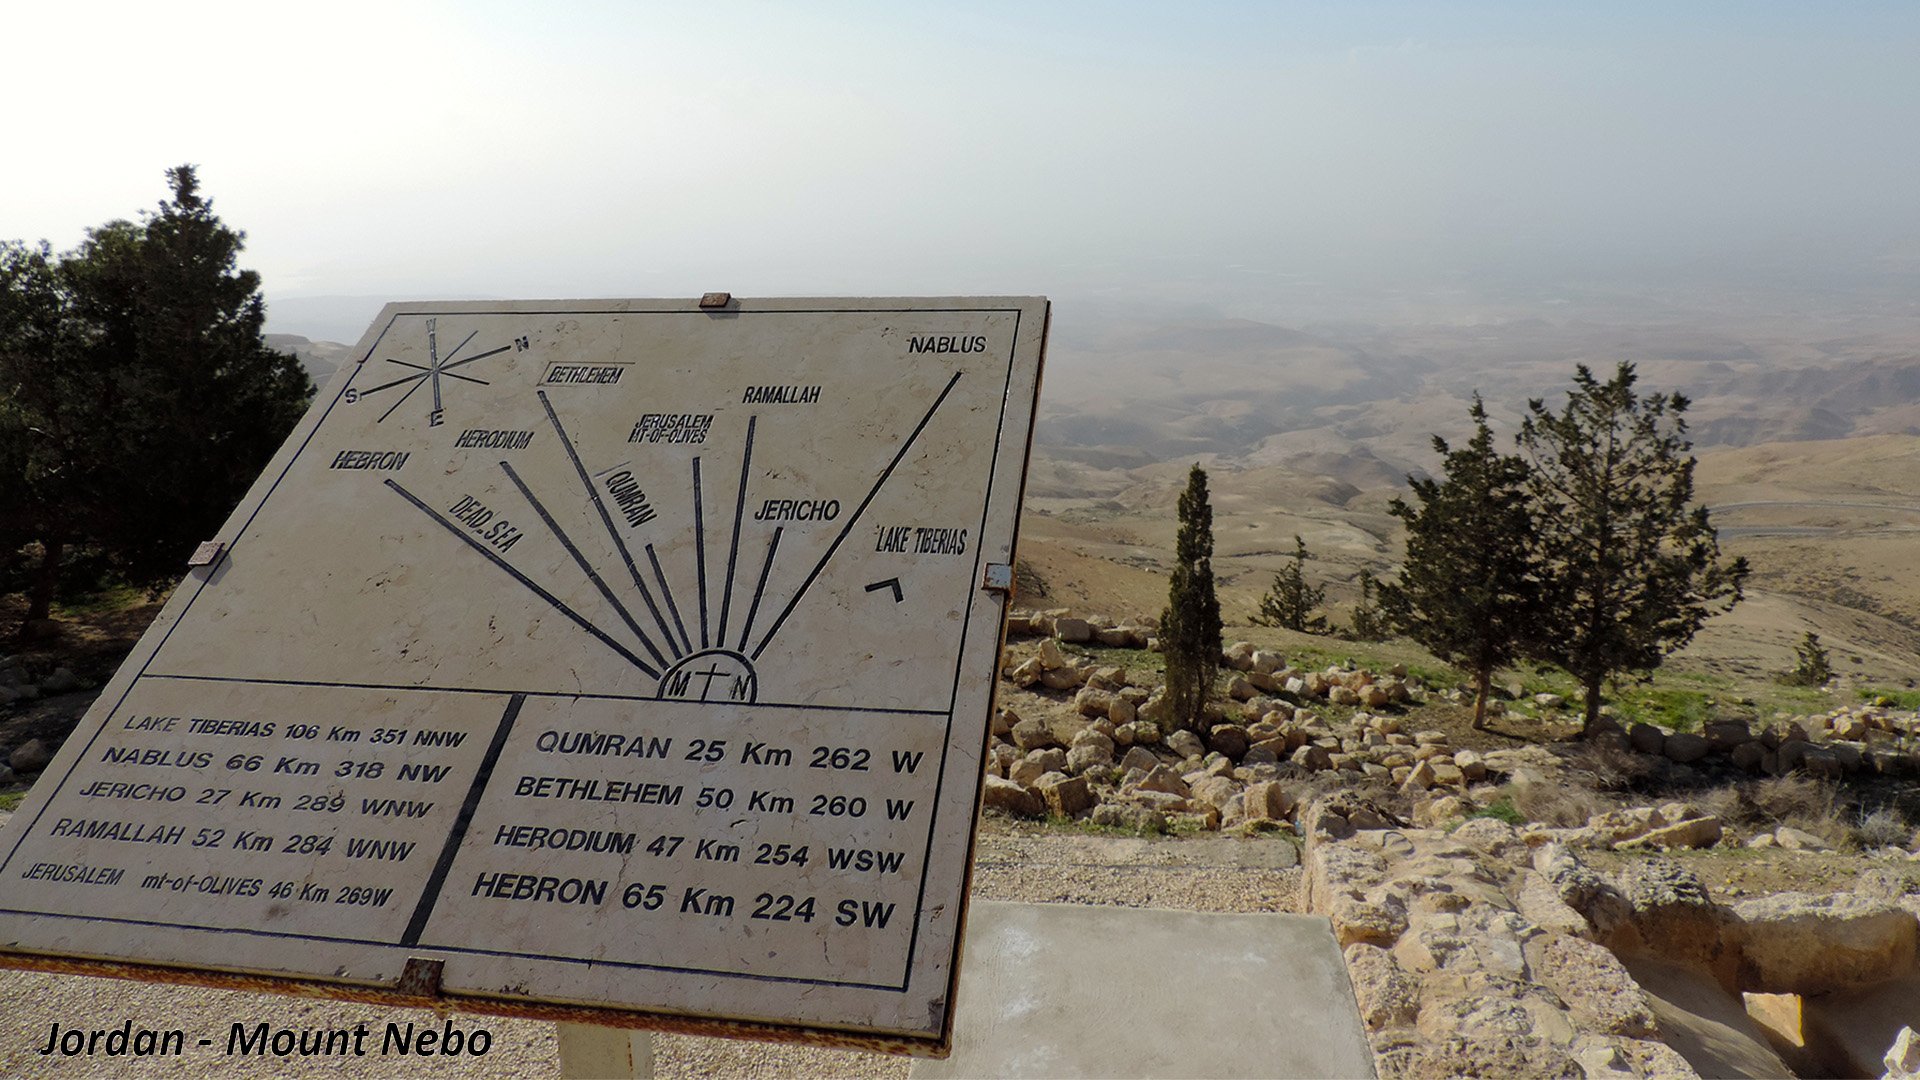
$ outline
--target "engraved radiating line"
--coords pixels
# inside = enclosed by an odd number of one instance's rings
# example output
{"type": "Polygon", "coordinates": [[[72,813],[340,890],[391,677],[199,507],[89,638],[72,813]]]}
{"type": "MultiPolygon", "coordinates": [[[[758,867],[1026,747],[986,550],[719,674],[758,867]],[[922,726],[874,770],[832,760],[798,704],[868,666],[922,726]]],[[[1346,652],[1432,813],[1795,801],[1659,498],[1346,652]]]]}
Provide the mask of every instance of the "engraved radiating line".
{"type": "MultiPolygon", "coordinates": [[[[452,372],[442,368],[439,374],[480,385],[491,385],[488,381],[452,372]]],[[[413,369],[425,373],[430,373],[431,369],[405,361],[389,358],[383,358],[385,362],[413,369]]],[[[411,378],[417,378],[420,376],[412,376],[411,378]]],[[[388,386],[395,385],[389,382],[388,386]]]]}
{"type": "Polygon", "coordinates": [[[706,571],[706,556],[701,481],[701,459],[696,455],[692,460],[694,521],[696,537],[696,564],[702,650],[711,646],[708,623],[708,605],[706,571]]]}
{"type": "Polygon", "coordinates": [[[719,618],[715,638],[721,642],[725,641],[727,624],[744,512],[752,449],[757,416],[750,416],[742,459],[741,472],[731,544],[719,618]]]}
{"type": "MultiPolygon", "coordinates": [[[[428,369],[410,364],[404,365],[419,370],[423,374],[406,376],[400,378],[360,392],[362,397],[406,382],[419,380],[425,378],[430,373],[428,369]]],[[[395,363],[402,363],[398,361],[388,361],[395,363]]]]}
{"type": "Polygon", "coordinates": [[[490,549],[438,513],[391,478],[382,482],[448,531],[512,577],[566,617],[650,676],[659,677],[659,671],[509,564],[490,549]]]}
{"type": "Polygon", "coordinates": [[[460,361],[443,365],[440,370],[443,375],[449,373],[450,369],[468,365],[501,353],[509,351],[512,346],[502,346],[460,361]]]}
{"type": "Polygon", "coordinates": [[[670,585],[665,577],[653,544],[649,543],[644,548],[655,577],[679,635],[685,652],[691,653],[692,649],[670,585]]]}
{"type": "MultiPolygon", "coordinates": [[[[505,473],[604,598],[614,609],[656,661],[665,666],[670,663],[650,639],[565,532],[508,462],[503,460],[498,462],[505,473]]],[[[673,647],[670,640],[667,647],[673,647]]]]}
{"type": "Polygon", "coordinates": [[[592,480],[543,389],[536,393],[580,480],[624,562],[632,580],[660,629],[667,648],[674,651],[676,660],[681,656],[674,641],[672,632],[647,586],[642,579],[634,560],[592,480]]]}
{"type": "Polygon", "coordinates": [[[384,422],[390,415],[427,381],[428,375],[413,376],[414,385],[388,408],[379,418],[376,423],[384,422]]]}
{"type": "Polygon", "coordinates": [[[881,488],[918,438],[961,377],[961,372],[955,372],[949,382],[900,448],[819,561],[813,568],[757,646],[749,656],[749,660],[757,660],[817,578],[881,488]]]}
{"type": "Polygon", "coordinates": [[[469,333],[465,339],[441,361],[439,365],[443,370],[473,339],[477,334],[477,329],[469,333]]]}
{"type": "Polygon", "coordinates": [[[769,541],[765,559],[740,636],[739,651],[744,651],[761,601],[784,527],[777,525],[769,541]]]}

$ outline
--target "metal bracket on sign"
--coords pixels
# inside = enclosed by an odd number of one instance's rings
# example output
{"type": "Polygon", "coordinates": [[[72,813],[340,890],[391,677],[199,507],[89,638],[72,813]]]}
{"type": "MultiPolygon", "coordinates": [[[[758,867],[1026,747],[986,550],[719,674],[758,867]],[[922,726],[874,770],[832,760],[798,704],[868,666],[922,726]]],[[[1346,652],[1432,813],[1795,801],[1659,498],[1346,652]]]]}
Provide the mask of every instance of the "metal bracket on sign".
{"type": "Polygon", "coordinates": [[[732,299],[730,292],[707,292],[699,299],[698,306],[702,309],[716,309],[728,307],[732,299]]]}
{"type": "Polygon", "coordinates": [[[1013,565],[1004,563],[987,563],[985,570],[981,589],[1007,595],[1012,593],[1014,585],[1013,565]]]}
{"type": "Polygon", "coordinates": [[[195,568],[212,565],[217,560],[224,549],[224,544],[216,539],[200,543],[189,559],[187,564],[189,568],[195,568]]]}
{"type": "Polygon", "coordinates": [[[444,971],[444,960],[414,957],[408,959],[395,987],[401,994],[426,998],[439,998],[444,971]]]}

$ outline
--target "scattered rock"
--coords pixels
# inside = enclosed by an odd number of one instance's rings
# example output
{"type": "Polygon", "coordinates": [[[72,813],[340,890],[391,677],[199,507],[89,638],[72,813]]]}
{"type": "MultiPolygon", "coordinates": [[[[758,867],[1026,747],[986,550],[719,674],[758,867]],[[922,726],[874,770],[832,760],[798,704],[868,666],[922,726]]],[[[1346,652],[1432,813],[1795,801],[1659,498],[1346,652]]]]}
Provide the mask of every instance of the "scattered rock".
{"type": "Polygon", "coordinates": [[[1054,634],[1061,641],[1069,643],[1085,643],[1092,640],[1093,632],[1091,625],[1085,619],[1066,617],[1061,617],[1054,620],[1054,634]]]}
{"type": "Polygon", "coordinates": [[[1095,825],[1145,833],[1165,833],[1168,827],[1166,816],[1161,812],[1141,806],[1115,803],[1102,803],[1093,810],[1091,819],[1095,825]]]}
{"type": "Polygon", "coordinates": [[[1043,816],[1047,806],[1039,793],[1014,781],[1001,779],[990,775],[984,778],[983,806],[1018,817],[1035,818],[1043,816]]]}
{"type": "Polygon", "coordinates": [[[43,769],[51,760],[53,755],[51,749],[41,739],[33,739],[13,749],[7,764],[17,773],[36,773],[43,769]]]}
{"type": "Polygon", "coordinates": [[[1666,737],[1663,752],[1667,759],[1680,764],[1689,764],[1700,760],[1707,756],[1709,745],[1705,737],[1690,733],[1676,733],[1666,737]]]}
{"type": "Polygon", "coordinates": [[[1064,817],[1072,818],[1094,806],[1096,800],[1084,776],[1065,776],[1057,774],[1050,774],[1041,778],[1037,788],[1051,813],[1064,817]]]}

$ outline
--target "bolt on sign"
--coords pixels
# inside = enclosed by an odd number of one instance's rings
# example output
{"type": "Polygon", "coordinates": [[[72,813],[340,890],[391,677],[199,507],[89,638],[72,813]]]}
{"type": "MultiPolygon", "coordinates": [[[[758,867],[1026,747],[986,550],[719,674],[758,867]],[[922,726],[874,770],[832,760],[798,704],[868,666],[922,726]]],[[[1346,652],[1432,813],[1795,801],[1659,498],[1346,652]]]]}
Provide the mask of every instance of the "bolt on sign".
{"type": "Polygon", "coordinates": [[[988,567],[1011,562],[1049,306],[1039,298],[703,301],[390,304],[254,486],[0,835],[0,963],[397,1001],[428,997],[477,1011],[944,1051],[1006,594],[982,586],[988,567]]]}

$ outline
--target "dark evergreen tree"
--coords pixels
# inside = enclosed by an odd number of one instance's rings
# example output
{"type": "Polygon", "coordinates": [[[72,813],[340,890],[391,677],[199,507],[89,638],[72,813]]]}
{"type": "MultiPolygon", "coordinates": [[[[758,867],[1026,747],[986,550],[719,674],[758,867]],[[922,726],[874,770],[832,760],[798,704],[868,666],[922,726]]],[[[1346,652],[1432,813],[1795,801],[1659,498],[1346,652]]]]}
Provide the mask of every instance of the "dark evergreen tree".
{"type": "Polygon", "coordinates": [[[1385,640],[1390,634],[1391,630],[1378,601],[1379,584],[1370,569],[1362,568],[1357,579],[1360,595],[1351,615],[1347,636],[1354,641],[1373,642],[1385,640]]]}
{"type": "Polygon", "coordinates": [[[1723,561],[1706,507],[1692,504],[1694,460],[1684,418],[1689,401],[1680,394],[1639,396],[1634,365],[1623,362],[1610,380],[1601,384],[1583,364],[1578,368],[1564,408],[1556,415],[1539,399],[1531,401],[1518,441],[1529,458],[1551,613],[1531,651],[1570,672],[1584,689],[1584,734],[1599,716],[1604,681],[1623,672],[1649,672],[1690,641],[1706,619],[1737,604],[1748,569],[1744,559],[1723,561]]]}
{"type": "Polygon", "coordinates": [[[0,249],[0,439],[13,445],[0,449],[0,494],[14,496],[8,541],[24,536],[38,548],[40,564],[27,618],[45,618],[63,552],[78,545],[99,550],[126,581],[153,586],[176,579],[194,545],[212,535],[298,419],[313,388],[296,361],[263,343],[264,306],[256,273],[235,268],[245,236],[222,223],[200,191],[192,165],[167,170],[172,196],[138,224],[116,220],[91,231],[80,249],[62,256],[16,244],[0,249]]]}
{"type": "Polygon", "coordinates": [[[1222,620],[1210,562],[1213,550],[1212,519],[1205,472],[1196,463],[1190,472],[1187,488],[1178,501],[1179,526],[1167,608],[1160,620],[1159,635],[1166,666],[1166,693],[1174,722],[1192,728],[1201,728],[1203,711],[1221,661],[1222,620]]]}
{"type": "Polygon", "coordinates": [[[1304,573],[1307,550],[1302,537],[1295,535],[1296,549],[1291,562],[1276,574],[1268,593],[1263,596],[1251,621],[1256,625],[1284,628],[1307,633],[1319,634],[1327,631],[1327,619],[1317,613],[1324,602],[1325,588],[1312,586],[1307,583],[1304,573]]]}
{"type": "Polygon", "coordinates": [[[1789,685],[1822,686],[1833,676],[1829,653],[1823,647],[1817,634],[1809,629],[1805,634],[1801,643],[1795,647],[1796,667],[1780,677],[1780,681],[1789,685]]]}
{"type": "Polygon", "coordinates": [[[1471,673],[1476,690],[1474,727],[1483,728],[1493,672],[1518,660],[1527,641],[1537,632],[1542,613],[1539,557],[1528,483],[1530,472],[1524,458],[1498,453],[1482,401],[1476,393],[1470,412],[1476,432],[1466,445],[1456,450],[1436,435],[1432,444],[1443,458],[1442,479],[1409,478],[1416,505],[1396,497],[1389,508],[1407,527],[1407,556],[1399,581],[1381,585],[1381,603],[1391,624],[1440,658],[1471,673]]]}

